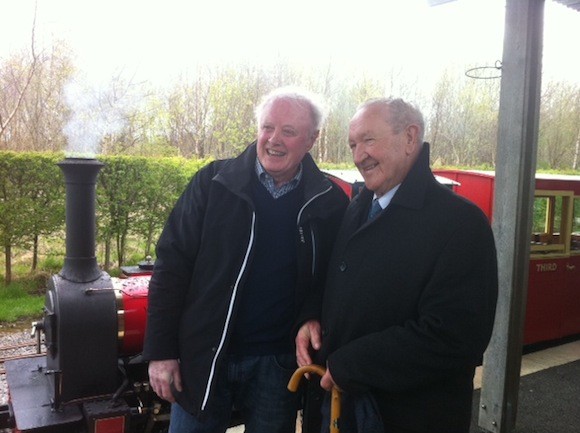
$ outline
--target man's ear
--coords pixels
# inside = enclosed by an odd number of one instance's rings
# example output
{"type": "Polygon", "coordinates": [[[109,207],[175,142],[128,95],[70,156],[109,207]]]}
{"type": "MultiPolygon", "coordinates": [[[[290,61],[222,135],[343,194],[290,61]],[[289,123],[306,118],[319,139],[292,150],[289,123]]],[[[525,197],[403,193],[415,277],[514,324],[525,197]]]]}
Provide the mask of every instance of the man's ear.
{"type": "Polygon", "coordinates": [[[319,136],[320,131],[319,130],[315,130],[312,134],[310,138],[310,142],[308,148],[309,152],[319,136]]]}
{"type": "Polygon", "coordinates": [[[419,143],[417,141],[418,136],[419,132],[419,126],[412,124],[405,127],[405,148],[408,154],[414,153],[419,143]]]}

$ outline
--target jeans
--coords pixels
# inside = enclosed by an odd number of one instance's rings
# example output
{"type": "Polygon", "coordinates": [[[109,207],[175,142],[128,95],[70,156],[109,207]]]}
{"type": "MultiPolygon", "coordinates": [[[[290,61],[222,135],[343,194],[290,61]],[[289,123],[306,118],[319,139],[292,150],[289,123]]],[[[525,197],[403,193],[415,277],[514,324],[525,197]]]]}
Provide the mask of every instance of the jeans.
{"type": "Polygon", "coordinates": [[[201,418],[188,413],[177,404],[172,404],[169,433],[222,433],[227,429],[233,406],[243,414],[246,433],[294,433],[297,413],[299,406],[299,394],[288,391],[287,386],[289,379],[297,367],[294,353],[290,354],[261,356],[238,356],[228,358],[226,364],[216,377],[216,385],[206,411],[201,418]]]}

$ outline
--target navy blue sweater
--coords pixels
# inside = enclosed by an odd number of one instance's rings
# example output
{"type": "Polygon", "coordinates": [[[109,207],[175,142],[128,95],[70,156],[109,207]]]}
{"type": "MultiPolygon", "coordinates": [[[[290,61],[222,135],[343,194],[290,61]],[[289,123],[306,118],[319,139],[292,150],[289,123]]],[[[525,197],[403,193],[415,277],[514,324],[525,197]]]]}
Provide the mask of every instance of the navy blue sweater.
{"type": "Polygon", "coordinates": [[[256,229],[254,253],[237,310],[229,353],[245,355],[267,355],[293,352],[293,337],[291,333],[295,318],[295,294],[297,271],[296,243],[297,239],[297,219],[302,191],[301,185],[275,200],[255,176],[252,182],[252,191],[256,212],[256,229]]]}

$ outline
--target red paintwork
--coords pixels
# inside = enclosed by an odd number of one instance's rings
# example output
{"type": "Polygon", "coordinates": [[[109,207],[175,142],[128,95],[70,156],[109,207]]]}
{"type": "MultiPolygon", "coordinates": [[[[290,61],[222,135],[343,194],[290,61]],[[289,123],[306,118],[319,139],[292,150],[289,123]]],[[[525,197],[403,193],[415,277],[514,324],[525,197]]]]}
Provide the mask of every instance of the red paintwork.
{"type": "Polygon", "coordinates": [[[124,311],[124,331],[123,336],[120,342],[120,350],[121,354],[127,356],[137,354],[142,351],[147,314],[148,286],[150,276],[138,276],[114,280],[114,288],[120,291],[122,300],[119,309],[124,311]]]}
{"type": "MultiPolygon", "coordinates": [[[[554,340],[580,333],[580,255],[576,253],[562,257],[534,257],[530,258],[526,314],[524,330],[524,344],[528,345],[544,341],[554,340]]],[[[453,170],[434,170],[435,174],[460,182],[453,188],[458,194],[470,200],[479,206],[491,222],[493,213],[494,187],[495,176],[493,172],[484,172],[453,170]]],[[[535,190],[573,191],[575,196],[580,196],[580,176],[537,174],[535,181],[535,190]]]]}
{"type": "Polygon", "coordinates": [[[433,170],[434,174],[448,178],[459,183],[453,187],[454,191],[478,205],[484,212],[491,222],[493,212],[493,199],[494,177],[493,173],[481,172],[468,172],[457,170],[433,170]]]}
{"type": "Polygon", "coordinates": [[[325,173],[326,176],[332,181],[340,187],[341,187],[348,197],[352,197],[352,184],[349,182],[342,179],[341,178],[329,173],[325,173]]]}

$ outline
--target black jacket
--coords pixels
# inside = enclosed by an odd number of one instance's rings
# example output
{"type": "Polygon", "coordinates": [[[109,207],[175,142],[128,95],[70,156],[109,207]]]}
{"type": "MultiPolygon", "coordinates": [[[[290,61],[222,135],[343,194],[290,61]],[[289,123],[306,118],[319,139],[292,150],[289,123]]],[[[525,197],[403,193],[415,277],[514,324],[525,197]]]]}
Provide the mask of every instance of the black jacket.
{"type": "Polygon", "coordinates": [[[329,267],[321,320],[323,332],[322,362],[327,361],[334,379],[341,388],[353,393],[370,391],[376,398],[387,431],[465,433],[469,431],[474,372],[488,343],[492,331],[497,297],[497,269],[494,239],[488,221],[480,209],[438,183],[429,169],[429,146],[425,144],[420,156],[388,206],[375,220],[365,222],[373,194],[365,189],[353,200],[346,213],[329,267]]]}
{"type": "MultiPolygon", "coordinates": [[[[212,162],[196,174],[178,201],[170,215],[157,245],[155,266],[149,289],[148,315],[143,357],[148,360],[179,359],[184,390],[177,398],[181,406],[194,414],[202,411],[210,399],[214,376],[227,349],[228,341],[235,320],[238,301],[244,292],[244,280],[254,252],[255,216],[249,184],[255,172],[256,148],[254,143],[235,159],[212,162]]],[[[345,194],[319,171],[308,153],[303,160],[303,173],[302,178],[304,195],[296,224],[296,243],[298,263],[298,279],[296,289],[296,305],[300,306],[309,296],[320,296],[333,243],[348,200],[345,194]]]]}

